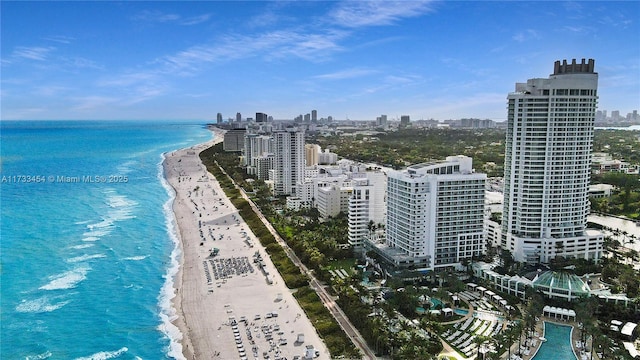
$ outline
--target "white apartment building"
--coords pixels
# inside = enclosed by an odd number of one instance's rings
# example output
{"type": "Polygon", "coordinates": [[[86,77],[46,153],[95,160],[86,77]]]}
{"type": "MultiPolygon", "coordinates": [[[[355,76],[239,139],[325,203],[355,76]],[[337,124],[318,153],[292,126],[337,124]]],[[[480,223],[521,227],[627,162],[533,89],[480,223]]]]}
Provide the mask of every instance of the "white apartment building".
{"type": "Polygon", "coordinates": [[[303,180],[305,167],[304,148],[304,131],[293,128],[289,128],[285,130],[274,131],[272,134],[274,157],[273,176],[271,179],[274,183],[274,195],[278,196],[283,195],[289,195],[295,192],[295,184],[299,181],[303,180]]]}
{"type": "Polygon", "coordinates": [[[265,153],[263,155],[253,159],[255,165],[255,169],[254,169],[256,177],[260,180],[269,180],[272,176],[272,172],[274,167],[275,159],[275,155],[272,153],[265,153]]]}
{"type": "Polygon", "coordinates": [[[486,174],[473,172],[472,159],[465,156],[449,156],[444,162],[415,164],[402,171],[392,171],[388,173],[387,187],[386,248],[382,255],[397,266],[414,266],[433,270],[449,266],[461,267],[462,260],[483,254],[485,239],[483,228],[486,174]]]}
{"type": "Polygon", "coordinates": [[[591,259],[598,259],[602,256],[603,234],[586,228],[590,207],[588,195],[597,95],[598,75],[594,70],[594,59],[587,62],[583,59],[581,63],[555,61],[554,72],[547,78],[531,78],[525,83],[516,83],[515,92],[508,94],[508,119],[506,140],[503,213],[502,226],[502,247],[511,251],[516,261],[537,262],[546,263],[556,256],[591,259]]]}
{"type": "Polygon", "coordinates": [[[328,149],[325,149],[325,151],[318,154],[318,163],[321,164],[336,164],[338,160],[338,155],[329,151],[328,149]]]}
{"type": "Polygon", "coordinates": [[[337,184],[333,184],[329,186],[323,187],[317,189],[317,196],[315,200],[315,204],[321,217],[325,219],[336,216],[341,212],[348,213],[349,207],[349,199],[351,196],[353,189],[351,186],[341,186],[337,184]]]}
{"type": "Polygon", "coordinates": [[[354,175],[352,181],[352,194],[349,199],[348,216],[349,233],[348,234],[349,244],[356,250],[361,250],[364,240],[368,238],[371,231],[370,224],[377,227],[384,224],[385,218],[385,203],[386,175],[381,171],[373,171],[354,175]]]}
{"type": "Polygon", "coordinates": [[[272,140],[270,136],[266,135],[261,135],[253,133],[245,134],[244,147],[244,152],[243,165],[247,167],[247,173],[251,175],[257,175],[257,159],[258,159],[266,154],[273,152],[272,147],[272,140]]]}
{"type": "MultiPolygon", "coordinates": [[[[296,185],[296,192],[295,190],[297,201],[300,202],[296,205],[298,209],[301,208],[311,208],[314,204],[314,186],[315,188],[314,182],[307,179],[303,182],[298,182],[296,185]]],[[[288,204],[286,208],[290,208],[288,204]]]]}

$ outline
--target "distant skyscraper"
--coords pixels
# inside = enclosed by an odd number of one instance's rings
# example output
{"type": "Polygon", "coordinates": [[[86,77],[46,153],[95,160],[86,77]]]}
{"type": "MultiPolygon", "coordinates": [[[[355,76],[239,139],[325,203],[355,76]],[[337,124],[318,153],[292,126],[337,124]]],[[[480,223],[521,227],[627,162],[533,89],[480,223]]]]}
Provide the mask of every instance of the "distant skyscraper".
{"type": "Polygon", "coordinates": [[[317,117],[317,110],[312,110],[311,115],[311,121],[313,122],[317,122],[318,118],[317,117]]]}
{"type": "Polygon", "coordinates": [[[217,124],[221,124],[223,122],[223,118],[221,113],[217,113],[217,124]]]}
{"type": "Polygon", "coordinates": [[[557,256],[598,260],[602,256],[603,236],[600,232],[586,228],[590,205],[588,196],[597,96],[598,75],[594,70],[594,59],[587,62],[582,58],[582,63],[555,61],[554,72],[547,79],[539,78],[530,79],[525,83],[516,83],[515,92],[508,94],[508,116],[506,142],[504,186],[504,205],[502,223],[502,247],[511,251],[516,261],[537,262],[545,263],[557,256]]]}
{"type": "Polygon", "coordinates": [[[388,127],[387,126],[387,115],[381,115],[381,116],[376,118],[376,126],[384,128],[388,127]]]}
{"type": "Polygon", "coordinates": [[[242,118],[242,117],[240,112],[239,111],[236,115],[236,120],[237,122],[241,122],[242,118]]]}
{"type": "Polygon", "coordinates": [[[409,126],[410,122],[410,116],[408,115],[402,115],[400,119],[400,125],[401,127],[405,127],[409,126]]]}
{"type": "Polygon", "coordinates": [[[256,115],[255,121],[259,123],[262,122],[267,122],[268,118],[267,114],[259,112],[257,112],[256,115]]]}
{"type": "Polygon", "coordinates": [[[619,110],[615,110],[611,112],[611,118],[613,122],[619,121],[620,119],[620,112],[619,110]]]}

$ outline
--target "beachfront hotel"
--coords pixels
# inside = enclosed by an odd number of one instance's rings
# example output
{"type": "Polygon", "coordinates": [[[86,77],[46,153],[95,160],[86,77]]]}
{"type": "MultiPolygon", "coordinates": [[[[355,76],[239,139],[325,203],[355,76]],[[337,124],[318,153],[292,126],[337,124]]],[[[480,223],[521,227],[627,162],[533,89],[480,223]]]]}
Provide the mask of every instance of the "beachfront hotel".
{"type": "Polygon", "coordinates": [[[388,173],[387,184],[386,238],[383,244],[369,241],[366,245],[383,257],[387,261],[398,267],[413,267],[426,270],[434,270],[447,267],[461,267],[462,260],[483,254],[485,242],[483,222],[486,174],[473,172],[471,157],[462,156],[448,156],[445,161],[412,165],[402,171],[392,171],[388,173]]]}
{"type": "Polygon", "coordinates": [[[364,239],[367,239],[375,228],[381,227],[385,220],[385,198],[386,174],[380,170],[374,170],[354,175],[352,182],[352,193],[348,203],[348,242],[356,252],[362,251],[364,239]]]}
{"type": "Polygon", "coordinates": [[[516,83],[515,92],[508,94],[508,113],[506,143],[501,247],[512,252],[515,261],[537,263],[545,263],[557,256],[598,260],[602,256],[604,235],[598,231],[586,228],[590,205],[588,197],[597,95],[598,74],[594,70],[594,59],[580,62],[555,61],[553,74],[546,78],[529,79],[526,83],[516,83]]]}

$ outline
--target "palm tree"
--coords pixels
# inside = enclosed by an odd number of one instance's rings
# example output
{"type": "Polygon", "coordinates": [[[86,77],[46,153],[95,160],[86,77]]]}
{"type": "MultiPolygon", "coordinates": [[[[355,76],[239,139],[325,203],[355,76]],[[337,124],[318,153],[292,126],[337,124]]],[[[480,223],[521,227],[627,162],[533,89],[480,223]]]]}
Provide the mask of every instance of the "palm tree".
{"type": "Polygon", "coordinates": [[[474,337],[472,342],[477,345],[476,350],[476,358],[479,359],[480,355],[480,349],[483,343],[487,342],[488,338],[482,335],[480,335],[475,337],[474,337]]]}

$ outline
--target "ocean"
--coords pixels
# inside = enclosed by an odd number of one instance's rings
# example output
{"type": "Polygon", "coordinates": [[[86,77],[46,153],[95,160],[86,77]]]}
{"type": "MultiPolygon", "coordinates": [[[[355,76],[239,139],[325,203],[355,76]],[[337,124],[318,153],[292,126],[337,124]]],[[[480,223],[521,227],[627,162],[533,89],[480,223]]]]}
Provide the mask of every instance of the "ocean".
{"type": "Polygon", "coordinates": [[[1,321],[0,358],[8,359],[181,359],[180,331],[170,323],[176,317],[171,302],[174,293],[173,279],[178,267],[179,253],[172,209],[173,191],[164,180],[161,165],[163,153],[204,142],[214,135],[202,125],[192,122],[91,121],[1,121],[0,126],[1,135],[0,188],[0,261],[1,321]]]}

